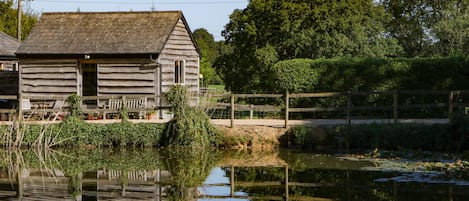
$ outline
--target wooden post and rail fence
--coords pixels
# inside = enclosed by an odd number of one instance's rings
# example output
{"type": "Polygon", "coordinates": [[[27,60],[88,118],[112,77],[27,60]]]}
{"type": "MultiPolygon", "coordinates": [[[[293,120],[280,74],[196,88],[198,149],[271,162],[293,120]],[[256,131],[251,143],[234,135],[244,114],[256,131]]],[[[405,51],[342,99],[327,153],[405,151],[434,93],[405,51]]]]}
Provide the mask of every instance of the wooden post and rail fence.
{"type": "Polygon", "coordinates": [[[249,110],[252,115],[252,111],[259,111],[282,112],[284,117],[284,127],[288,127],[290,113],[303,113],[326,112],[344,112],[347,125],[351,124],[353,111],[391,110],[393,114],[393,120],[396,124],[399,119],[399,111],[405,109],[422,109],[443,108],[447,108],[448,118],[451,117],[456,107],[464,107],[464,114],[469,114],[469,90],[459,90],[455,91],[439,90],[394,90],[390,91],[366,91],[352,92],[353,91],[342,92],[301,93],[269,94],[230,94],[231,104],[230,102],[231,114],[231,127],[235,127],[235,111],[245,111],[249,110]],[[346,101],[345,106],[323,107],[297,108],[290,106],[290,100],[297,98],[332,98],[334,97],[343,97],[346,101]],[[448,95],[447,102],[415,104],[407,104],[399,103],[399,95],[441,95],[448,95]],[[385,95],[392,96],[392,105],[365,105],[355,106],[352,102],[353,96],[366,96],[369,95],[385,95]],[[235,104],[237,99],[256,98],[281,98],[284,97],[284,106],[258,105],[249,105],[235,104]],[[455,102],[455,96],[467,95],[466,100],[460,103],[455,102]]]}
{"type": "MultiPolygon", "coordinates": [[[[225,94],[212,96],[212,98],[229,98],[229,103],[217,103],[213,109],[226,109],[230,110],[230,123],[231,127],[235,127],[235,111],[249,111],[249,118],[252,119],[254,111],[261,112],[278,112],[283,113],[284,127],[289,126],[290,113],[305,113],[330,112],[343,113],[342,118],[346,119],[346,123],[350,124],[353,117],[353,111],[364,111],[387,110],[392,111],[394,123],[399,120],[399,114],[400,110],[409,109],[419,109],[446,108],[448,118],[452,116],[456,108],[462,108],[467,115],[469,112],[469,90],[450,91],[446,90],[393,90],[391,91],[360,91],[308,93],[263,94],[225,94]],[[313,107],[305,108],[291,107],[290,101],[299,98],[340,98],[345,101],[345,104],[326,107],[313,107]],[[354,96],[370,96],[368,95],[390,96],[392,104],[384,105],[373,105],[373,103],[367,103],[370,105],[354,105],[352,101],[354,96]],[[399,98],[404,95],[411,96],[425,95],[438,96],[447,96],[446,101],[418,104],[400,103],[399,98]],[[276,105],[258,105],[235,103],[240,99],[250,99],[252,98],[273,99],[282,100],[284,104],[282,106],[276,105]]],[[[132,102],[129,100],[134,100],[134,104],[127,104],[132,105],[127,111],[136,113],[143,112],[153,112],[164,109],[168,109],[170,106],[160,106],[159,100],[160,96],[94,96],[86,97],[81,97],[82,101],[82,111],[85,113],[119,113],[120,108],[110,106],[111,100],[122,100],[124,102],[132,102]],[[86,101],[95,101],[95,107],[84,107],[86,101]],[[152,105],[147,104],[147,100],[153,100],[152,105]]],[[[0,114],[14,114],[21,120],[24,114],[33,110],[45,113],[53,113],[64,112],[68,106],[67,100],[68,96],[33,96],[25,97],[13,95],[4,96],[0,94],[0,100],[8,100],[12,102],[16,102],[15,108],[11,109],[0,109],[0,114]]],[[[211,109],[210,106],[206,109],[211,109]]]]}

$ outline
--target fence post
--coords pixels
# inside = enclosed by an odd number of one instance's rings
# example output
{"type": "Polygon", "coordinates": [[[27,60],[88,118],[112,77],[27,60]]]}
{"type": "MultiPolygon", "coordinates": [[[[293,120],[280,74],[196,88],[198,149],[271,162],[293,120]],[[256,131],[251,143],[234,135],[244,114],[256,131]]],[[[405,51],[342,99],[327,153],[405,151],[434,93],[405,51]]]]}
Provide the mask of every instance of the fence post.
{"type": "Polygon", "coordinates": [[[399,96],[398,94],[398,90],[394,90],[393,97],[393,115],[394,123],[396,124],[398,120],[398,100],[399,96]]]}
{"type": "Polygon", "coordinates": [[[254,119],[253,118],[254,112],[254,106],[252,103],[250,106],[250,120],[254,119]]]}
{"type": "Polygon", "coordinates": [[[289,171],[288,166],[289,168],[288,164],[286,165],[285,166],[285,182],[284,180],[285,184],[285,193],[284,200],[289,200],[289,171]]]}
{"type": "Polygon", "coordinates": [[[22,120],[23,120],[23,114],[22,109],[23,111],[22,100],[22,96],[19,94],[17,97],[18,105],[17,110],[17,114],[18,122],[22,120]]]}
{"type": "Polygon", "coordinates": [[[234,112],[235,106],[235,98],[234,94],[231,94],[231,119],[230,124],[231,126],[229,127],[233,128],[234,126],[235,110],[234,112]]]}
{"type": "MultiPolygon", "coordinates": [[[[13,124],[16,134],[16,138],[14,144],[13,142],[13,146],[18,147],[19,147],[21,143],[20,140],[21,133],[20,128],[21,123],[19,122],[23,121],[23,112],[22,99],[22,95],[20,94],[18,94],[17,98],[18,102],[17,113],[17,121],[14,121],[14,126],[13,124]]],[[[11,145],[12,144],[8,145],[11,146],[11,145]]],[[[10,143],[9,141],[8,143],[10,143]]],[[[22,191],[21,192],[22,194],[22,191]]]]}
{"type": "Polygon", "coordinates": [[[346,115],[347,126],[350,126],[351,124],[351,117],[352,101],[352,93],[351,91],[347,91],[347,100],[346,115]]]}
{"type": "Polygon", "coordinates": [[[287,89],[285,96],[285,123],[284,127],[286,128],[288,127],[289,115],[289,93],[287,89]]]}
{"type": "Polygon", "coordinates": [[[448,112],[448,118],[450,119],[453,113],[454,103],[454,91],[450,91],[449,94],[449,100],[448,104],[449,102],[448,107],[449,105],[448,112]]]}

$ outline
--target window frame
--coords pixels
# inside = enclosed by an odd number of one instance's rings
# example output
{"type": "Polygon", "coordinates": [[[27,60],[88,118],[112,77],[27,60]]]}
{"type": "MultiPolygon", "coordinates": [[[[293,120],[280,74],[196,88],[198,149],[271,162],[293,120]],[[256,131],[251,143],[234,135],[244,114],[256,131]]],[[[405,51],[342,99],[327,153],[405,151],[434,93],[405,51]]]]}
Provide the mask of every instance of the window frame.
{"type": "Polygon", "coordinates": [[[174,83],[177,84],[185,84],[185,60],[175,60],[174,63],[174,83]]]}

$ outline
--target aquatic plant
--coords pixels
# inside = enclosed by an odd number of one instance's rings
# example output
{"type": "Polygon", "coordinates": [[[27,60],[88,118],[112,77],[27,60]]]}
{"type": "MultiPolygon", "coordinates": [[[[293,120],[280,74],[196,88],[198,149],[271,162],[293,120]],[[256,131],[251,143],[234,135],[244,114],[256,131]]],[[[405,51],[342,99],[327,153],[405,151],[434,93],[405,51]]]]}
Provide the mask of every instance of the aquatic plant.
{"type": "Polygon", "coordinates": [[[219,144],[220,140],[220,132],[211,124],[210,119],[204,112],[194,107],[191,107],[189,103],[189,95],[186,87],[180,85],[176,85],[171,88],[170,92],[166,95],[167,99],[171,106],[170,111],[173,113],[174,117],[168,124],[166,132],[164,137],[161,145],[174,146],[206,147],[219,144]]]}

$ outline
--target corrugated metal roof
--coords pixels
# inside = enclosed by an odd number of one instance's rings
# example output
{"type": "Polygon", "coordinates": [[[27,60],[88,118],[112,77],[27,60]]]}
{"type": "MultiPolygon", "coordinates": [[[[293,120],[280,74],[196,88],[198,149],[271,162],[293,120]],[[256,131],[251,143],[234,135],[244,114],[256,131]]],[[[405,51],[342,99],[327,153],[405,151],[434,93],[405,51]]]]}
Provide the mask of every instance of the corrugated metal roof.
{"type": "Polygon", "coordinates": [[[160,11],[156,12],[85,12],[63,13],[44,13],[41,18],[28,37],[16,52],[18,55],[23,54],[135,54],[158,53],[162,50],[165,43],[180,18],[183,18],[181,11],[160,11]]]}
{"type": "Polygon", "coordinates": [[[15,52],[21,44],[19,41],[12,37],[2,32],[0,32],[0,56],[8,56],[15,57],[15,52]]]}

